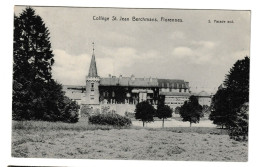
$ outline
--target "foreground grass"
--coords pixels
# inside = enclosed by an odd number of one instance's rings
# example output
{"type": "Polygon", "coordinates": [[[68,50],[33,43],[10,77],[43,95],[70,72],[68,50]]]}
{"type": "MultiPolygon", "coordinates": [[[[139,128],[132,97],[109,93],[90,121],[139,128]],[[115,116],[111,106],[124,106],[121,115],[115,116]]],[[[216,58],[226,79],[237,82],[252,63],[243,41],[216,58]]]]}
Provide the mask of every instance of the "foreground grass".
{"type": "Polygon", "coordinates": [[[55,123],[36,121],[29,121],[21,122],[13,121],[12,146],[12,157],[19,157],[42,158],[75,158],[98,159],[126,159],[149,160],[178,160],[221,161],[247,161],[247,143],[230,140],[228,136],[224,130],[213,128],[200,128],[196,127],[188,128],[183,127],[173,128],[158,129],[134,127],[128,127],[121,128],[109,126],[104,126],[88,125],[87,121],[83,119],[75,124],[60,123],[55,123]]]}

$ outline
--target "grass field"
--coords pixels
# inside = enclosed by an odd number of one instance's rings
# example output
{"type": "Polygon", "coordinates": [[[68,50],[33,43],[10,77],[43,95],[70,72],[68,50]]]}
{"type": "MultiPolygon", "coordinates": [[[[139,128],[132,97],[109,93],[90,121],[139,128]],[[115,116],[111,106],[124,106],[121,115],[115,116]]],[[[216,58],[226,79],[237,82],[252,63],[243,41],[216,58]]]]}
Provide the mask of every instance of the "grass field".
{"type": "Polygon", "coordinates": [[[230,139],[225,130],[209,127],[182,127],[166,128],[162,129],[158,128],[144,128],[134,126],[120,129],[109,126],[88,125],[87,120],[81,119],[78,123],[74,124],[60,123],[55,123],[36,121],[27,121],[21,122],[13,121],[12,144],[12,157],[19,157],[42,158],[57,158],[112,159],[124,159],[147,160],[157,160],[210,161],[247,161],[248,153],[248,142],[238,142],[230,139]]]}

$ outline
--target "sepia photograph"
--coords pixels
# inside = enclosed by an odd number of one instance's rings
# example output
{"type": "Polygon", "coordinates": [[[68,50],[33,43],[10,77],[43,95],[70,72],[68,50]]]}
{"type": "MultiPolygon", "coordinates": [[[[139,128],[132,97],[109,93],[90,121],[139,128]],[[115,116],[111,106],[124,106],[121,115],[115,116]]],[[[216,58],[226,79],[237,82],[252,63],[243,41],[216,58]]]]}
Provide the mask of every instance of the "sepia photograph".
{"type": "Polygon", "coordinates": [[[152,8],[126,8],[108,7],[104,8],[94,7],[22,6],[17,4],[14,8],[13,39],[12,108],[11,157],[16,158],[92,159],[105,160],[142,160],[195,161],[234,162],[248,162],[249,97],[250,51],[251,27],[251,10],[227,10],[152,8]]]}

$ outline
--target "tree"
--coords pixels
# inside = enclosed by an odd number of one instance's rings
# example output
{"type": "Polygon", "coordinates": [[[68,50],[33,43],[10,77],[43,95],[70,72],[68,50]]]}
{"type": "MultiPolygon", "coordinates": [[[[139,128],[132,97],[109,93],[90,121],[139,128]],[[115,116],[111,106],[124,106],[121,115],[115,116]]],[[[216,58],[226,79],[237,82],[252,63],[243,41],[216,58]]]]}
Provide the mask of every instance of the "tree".
{"type": "Polygon", "coordinates": [[[164,119],[166,119],[172,117],[172,113],[173,111],[169,106],[165,105],[158,105],[156,112],[156,116],[160,119],[162,119],[163,123],[162,124],[163,129],[164,127],[164,119]]]}
{"type": "Polygon", "coordinates": [[[138,103],[136,106],[135,113],[135,117],[136,119],[140,119],[143,123],[143,127],[144,127],[144,123],[146,122],[150,122],[154,121],[153,117],[155,116],[155,112],[156,112],[153,106],[146,101],[145,101],[138,103]]]}
{"type": "Polygon", "coordinates": [[[190,123],[190,128],[192,123],[197,123],[199,122],[201,117],[203,117],[202,106],[198,103],[198,99],[194,96],[190,96],[189,100],[184,102],[180,109],[180,115],[185,123],[185,121],[191,122],[190,123]]]}
{"type": "Polygon", "coordinates": [[[231,111],[230,100],[228,97],[229,95],[225,88],[217,91],[217,92],[213,97],[211,106],[212,110],[209,116],[209,119],[213,121],[214,124],[219,125],[220,125],[223,130],[224,125],[225,127],[229,127],[232,123],[233,116],[234,116],[231,111]]]}
{"type": "Polygon", "coordinates": [[[49,40],[50,39],[48,30],[40,16],[36,15],[34,9],[27,7],[20,15],[19,17],[15,16],[14,21],[14,78],[19,82],[23,82],[24,80],[33,81],[46,82],[50,81],[52,77],[51,72],[51,67],[54,63],[53,54],[51,48],[51,44],[49,40]]]}
{"type": "MultiPolygon", "coordinates": [[[[231,136],[234,134],[239,134],[236,129],[244,129],[240,125],[238,119],[243,115],[243,110],[241,110],[242,106],[247,103],[248,105],[249,99],[249,78],[250,60],[247,56],[245,58],[236,62],[230,70],[225,79],[224,84],[224,88],[217,91],[213,98],[212,105],[212,112],[209,119],[213,120],[213,123],[220,125],[225,126],[229,129],[231,136]]],[[[247,118],[246,116],[243,118],[247,118]]],[[[246,133],[247,135],[247,130],[246,133]]]]}
{"type": "Polygon", "coordinates": [[[250,60],[247,56],[243,59],[237,61],[230,70],[228,75],[226,75],[226,80],[225,78],[224,84],[229,95],[230,103],[231,108],[230,109],[233,116],[231,120],[232,122],[229,129],[229,133],[231,138],[235,136],[236,136],[235,139],[240,138],[241,135],[243,140],[246,140],[248,135],[248,116],[249,88],[249,80],[250,60]]]}
{"type": "Polygon", "coordinates": [[[249,77],[250,61],[249,57],[246,56],[244,59],[240,60],[237,61],[230,70],[225,79],[224,84],[225,85],[227,90],[229,93],[232,103],[232,108],[235,109],[240,108],[244,103],[249,102],[249,77]]]}
{"type": "Polygon", "coordinates": [[[27,119],[34,119],[37,114],[33,108],[38,105],[41,106],[39,103],[42,99],[42,93],[45,87],[51,80],[51,66],[53,65],[54,61],[50,43],[49,40],[49,34],[48,30],[42,20],[40,16],[36,15],[34,10],[28,6],[20,15],[19,17],[15,16],[14,19],[14,48],[13,53],[14,57],[13,72],[13,109],[14,115],[21,116],[27,119]],[[14,86],[19,84],[19,87],[14,86]]]}
{"type": "MultiPolygon", "coordinates": [[[[12,103],[13,117],[14,120],[35,120],[58,121],[64,121],[65,118],[60,115],[66,108],[64,107],[68,104],[75,105],[72,101],[69,102],[65,100],[65,96],[61,85],[57,83],[53,80],[51,71],[54,61],[51,46],[48,28],[45,25],[40,16],[36,15],[34,9],[28,7],[18,16],[14,16],[14,20],[13,57],[13,99],[12,103]]],[[[74,107],[77,113],[77,107],[74,107]]]]}

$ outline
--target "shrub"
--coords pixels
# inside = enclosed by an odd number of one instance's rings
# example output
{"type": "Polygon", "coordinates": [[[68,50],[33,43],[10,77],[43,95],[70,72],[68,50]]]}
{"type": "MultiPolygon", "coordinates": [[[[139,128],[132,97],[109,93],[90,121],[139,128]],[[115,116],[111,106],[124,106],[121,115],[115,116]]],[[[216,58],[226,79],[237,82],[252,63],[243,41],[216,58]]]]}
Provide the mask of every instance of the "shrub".
{"type": "Polygon", "coordinates": [[[234,122],[234,126],[229,129],[229,134],[230,138],[238,141],[242,140],[244,141],[248,140],[248,127],[249,109],[249,103],[244,103],[241,107],[239,111],[237,112],[237,116],[235,121],[234,122]]]}
{"type": "Polygon", "coordinates": [[[97,115],[93,115],[89,117],[89,122],[93,124],[105,125],[122,126],[131,126],[132,123],[130,119],[126,117],[121,116],[117,114],[95,114],[97,115]]]}
{"type": "Polygon", "coordinates": [[[125,113],[125,117],[131,118],[135,118],[135,113],[129,112],[126,111],[125,113]]]}
{"type": "Polygon", "coordinates": [[[81,117],[89,117],[93,111],[94,110],[87,105],[81,105],[81,117]]]}
{"type": "Polygon", "coordinates": [[[61,121],[69,123],[74,123],[78,122],[79,116],[78,114],[79,106],[76,102],[69,99],[70,98],[65,97],[63,103],[64,103],[64,107],[61,113],[61,121]]]}

